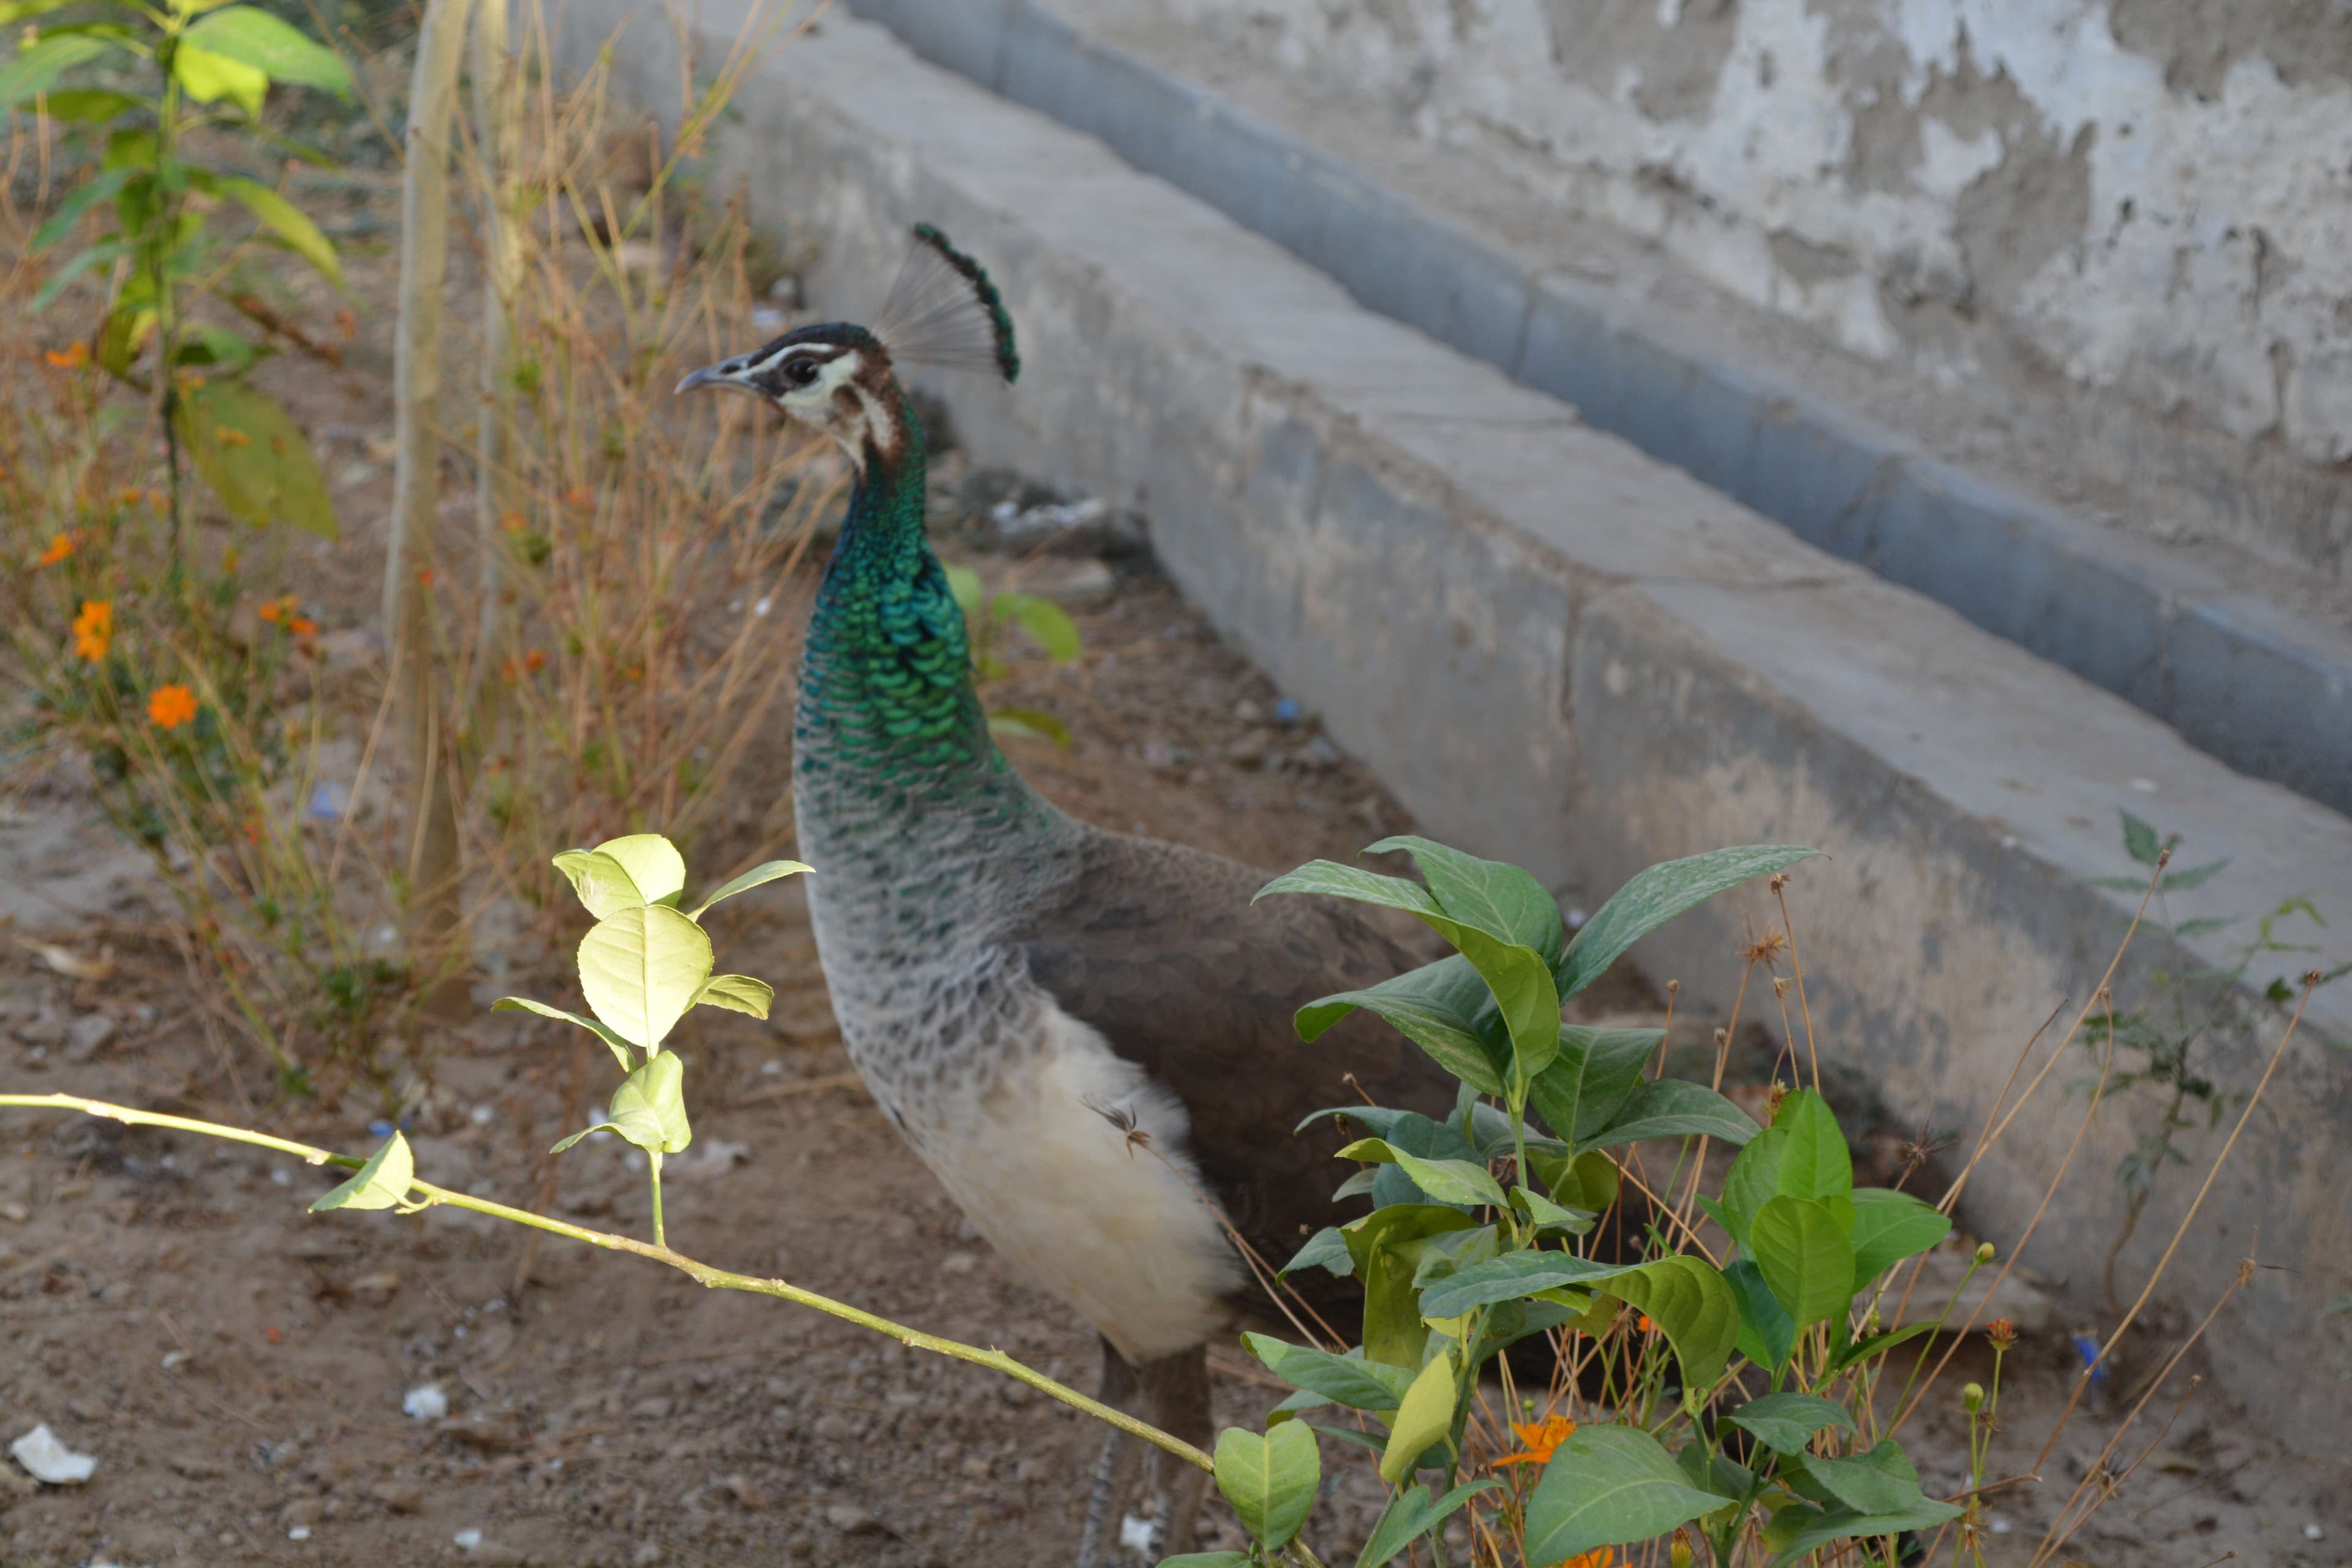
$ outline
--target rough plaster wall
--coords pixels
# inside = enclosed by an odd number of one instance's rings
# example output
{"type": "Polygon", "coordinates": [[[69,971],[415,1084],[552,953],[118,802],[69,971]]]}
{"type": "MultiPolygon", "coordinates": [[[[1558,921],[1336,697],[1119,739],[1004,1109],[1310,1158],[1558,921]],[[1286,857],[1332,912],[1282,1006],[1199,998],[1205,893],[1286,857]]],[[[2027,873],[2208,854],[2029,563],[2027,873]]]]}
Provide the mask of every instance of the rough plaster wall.
{"type": "Polygon", "coordinates": [[[1190,24],[1240,41],[1333,90],[1375,97],[1426,136],[1487,154],[1531,193],[1649,237],[1725,290],[1810,324],[1848,350],[1958,386],[2030,372],[2105,391],[2156,416],[2210,427],[2317,466],[2352,459],[2352,0],[1160,0],[1190,24]]]}

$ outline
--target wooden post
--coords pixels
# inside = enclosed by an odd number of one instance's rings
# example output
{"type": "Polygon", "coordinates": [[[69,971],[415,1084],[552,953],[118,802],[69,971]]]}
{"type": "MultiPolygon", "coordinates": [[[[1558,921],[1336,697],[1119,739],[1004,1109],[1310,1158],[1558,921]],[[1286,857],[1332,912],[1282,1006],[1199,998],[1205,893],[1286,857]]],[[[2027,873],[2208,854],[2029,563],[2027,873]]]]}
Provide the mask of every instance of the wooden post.
{"type": "MultiPolygon", "coordinates": [[[[461,721],[454,697],[438,680],[430,606],[440,488],[443,298],[446,276],[449,139],[470,0],[427,0],[416,50],[406,142],[395,363],[395,465],[394,506],[388,535],[383,610],[398,716],[411,777],[403,936],[406,957],[421,973],[437,973],[454,963],[461,931],[453,742],[461,721]]],[[[443,984],[432,1002],[445,1006],[462,987],[443,984]]]]}

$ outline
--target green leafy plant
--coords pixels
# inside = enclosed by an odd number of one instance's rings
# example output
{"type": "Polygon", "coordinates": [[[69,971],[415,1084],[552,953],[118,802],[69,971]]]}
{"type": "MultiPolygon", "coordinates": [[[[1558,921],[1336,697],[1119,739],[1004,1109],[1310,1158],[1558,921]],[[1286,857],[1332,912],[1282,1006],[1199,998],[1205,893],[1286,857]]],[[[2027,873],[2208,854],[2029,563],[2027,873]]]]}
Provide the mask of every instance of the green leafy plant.
{"type": "MultiPolygon", "coordinates": [[[[1263,894],[1332,892],[1412,911],[1453,942],[1454,955],[1379,985],[1307,1005],[1300,1030],[1318,1035],[1350,1009],[1374,1011],[1455,1069],[1461,1092],[1444,1119],[1369,1105],[1335,1110],[1367,1131],[1340,1152],[1360,1164],[1337,1196],[1370,1196],[1372,1212],[1318,1232],[1279,1273],[1318,1268],[1364,1286],[1364,1342],[1329,1347],[1247,1334],[1245,1347],[1294,1391],[1269,1412],[1263,1431],[1226,1429],[1208,1454],[992,1351],[921,1331],[790,1284],[714,1268],[669,1249],[659,1220],[659,1160],[688,1144],[683,1063],[667,1039],[698,1004],[763,1014],[771,993],[754,978],[718,974],[698,919],[716,900],[807,868],[768,861],[685,908],[683,859],[664,837],[644,833],[560,855],[555,864],[597,922],[579,946],[588,1016],[519,997],[497,1004],[572,1023],[606,1044],[623,1078],[604,1120],[569,1139],[608,1131],[644,1150],[654,1173],[654,1241],[595,1231],[430,1184],[400,1132],[362,1160],[252,1131],[70,1096],[0,1094],[0,1106],[68,1110],[244,1142],[353,1172],[313,1208],[409,1210],[446,1204],[677,1268],[704,1285],[789,1300],[1016,1379],[1212,1474],[1250,1544],[1167,1560],[1161,1568],[1318,1568],[1303,1535],[1324,1477],[1324,1439],[1366,1450],[1391,1495],[1355,1565],[1377,1568],[1412,1552],[1443,1567],[1455,1523],[1484,1568],[1614,1568],[1630,1560],[1761,1568],[1824,1562],[1934,1564],[1941,1551],[1984,1568],[1988,1480],[2010,1326],[1992,1324],[1993,1386],[1963,1388],[1969,1486],[1958,1497],[1931,1498],[1895,1433],[1936,1383],[1924,1348],[1890,1399],[1895,1351],[1940,1328],[1995,1248],[1983,1243],[1939,1312],[1889,1332],[1881,1315],[1902,1266],[1944,1239],[1959,1183],[1935,1206],[1897,1191],[1856,1186],[1846,1140],[1816,1088],[1781,1089],[1762,1127],[1709,1087],[1648,1075],[1658,1031],[1601,1031],[1562,1022],[1558,1011],[1646,932],[1718,892],[1801,862],[1811,850],[1767,845],[1671,861],[1636,877],[1570,940],[1542,889],[1521,870],[1408,837],[1373,847],[1413,855],[1423,883],[1318,861],[1270,884],[1263,894]],[[1649,1199],[1630,1249],[1603,1253],[1604,1220],[1634,1192],[1649,1199]],[[1523,1392],[1503,1352],[1541,1336],[1555,1369],[1523,1392]],[[1673,1173],[1653,1184],[1633,1144],[1682,1139],[1673,1173]],[[1738,1148],[1711,1198],[1699,1194],[1712,1140],[1738,1148]]],[[[2117,1445],[2204,1329],[2200,1325],[2147,1385],[2064,1504],[2033,1561],[2048,1563],[2138,1462],[2108,1467],[2117,1445]]],[[[2205,1322],[2254,1274],[2249,1259],[2205,1322]]]]}
{"type": "MultiPolygon", "coordinates": [[[[2253,934],[2235,947],[2234,961],[2223,966],[2196,963],[2152,966],[2146,975],[2151,994],[2129,1012],[2109,1005],[2091,1015],[2082,1039],[2085,1049],[2100,1052],[2110,1039],[2131,1063],[2109,1075],[2109,1093],[2152,1087],[2164,1103],[2116,1167],[2126,1212],[2103,1264],[2103,1289],[2112,1315],[2123,1315],[2116,1280],[2118,1265],[2168,1168],[2189,1163],[2178,1135],[2199,1128],[2214,1129],[2244,1097],[2218,1084],[2200,1065],[2200,1047],[2214,1039],[2246,1036],[2264,1021],[2244,982],[2259,960],[2321,952],[2315,942],[2289,940],[2290,931],[2323,931],[2327,923],[2310,898],[2295,896],[2255,919],[2253,934]]],[[[2128,811],[2119,811],[2123,848],[2142,873],[2098,879],[2099,885],[2133,893],[2154,888],[2144,917],[2187,952],[2189,939],[2220,934],[2243,923],[2242,915],[2175,916],[2169,896],[2201,888],[2227,870],[2229,858],[2172,870],[2181,836],[2165,834],[2128,811]]],[[[2273,1007],[2292,1006],[2299,994],[2283,978],[2275,978],[2263,994],[2273,1007]]],[[[2352,971],[2350,963],[2321,973],[2315,985],[2330,984],[2352,971]]]]}
{"type": "MultiPolygon", "coordinates": [[[[984,689],[1013,674],[1017,658],[1008,646],[1011,632],[1017,626],[1052,665],[1074,664],[1084,653],[1083,635],[1062,607],[1047,598],[1017,591],[987,589],[973,568],[954,563],[945,567],[953,595],[966,618],[977,683],[984,689]]],[[[1052,714],[1034,708],[992,705],[988,709],[990,727],[996,733],[1045,739],[1065,748],[1071,742],[1069,729],[1052,714]]]]}
{"type": "Polygon", "coordinates": [[[614,1132],[646,1153],[650,1173],[655,1244],[666,1246],[660,1184],[663,1157],[688,1148],[692,1136],[684,1100],[684,1068],[679,1056],[662,1047],[672,1028],[696,1005],[714,1005],[765,1019],[773,998],[772,987],[751,976],[712,973],[715,954],[699,918],[716,903],[761,885],[811,869],[797,861],[768,860],[712,890],[690,912],[678,910],[687,876],[683,858],[667,838],[640,833],[556,856],[553,863],[597,921],[577,949],[578,973],[592,1017],[522,997],[501,997],[493,1009],[521,1011],[569,1022],[593,1033],[608,1047],[623,1077],[604,1121],[562,1139],[550,1152],[561,1153],[593,1132],[614,1132]]]}
{"type": "Polygon", "coordinates": [[[98,366],[151,398],[172,455],[168,468],[177,544],[179,459],[184,453],[229,515],[254,526],[284,521],[332,538],[336,517],[309,442],[286,408],[244,378],[286,329],[261,297],[269,285],[250,265],[257,247],[291,253],[340,289],[344,282],[335,246],[282,189],[189,155],[192,143],[217,132],[325,163],[324,156],[268,129],[261,114],[274,84],[349,94],[352,81],[341,57],[268,10],[215,0],[170,0],[161,8],[119,0],[98,0],[95,16],[73,0],[16,0],[0,6],[0,23],[30,23],[16,54],[0,71],[0,110],[33,103],[48,120],[69,128],[97,153],[96,170],[33,232],[26,251],[37,256],[69,239],[87,216],[102,217],[95,239],[56,266],[32,306],[45,309],[86,274],[107,280],[107,299],[89,349],[98,366]],[[268,333],[259,341],[193,309],[206,298],[268,333]],[[246,231],[228,238],[215,232],[213,218],[225,209],[241,209],[246,231]],[[76,19],[46,29],[33,19],[69,10],[76,19]]]}

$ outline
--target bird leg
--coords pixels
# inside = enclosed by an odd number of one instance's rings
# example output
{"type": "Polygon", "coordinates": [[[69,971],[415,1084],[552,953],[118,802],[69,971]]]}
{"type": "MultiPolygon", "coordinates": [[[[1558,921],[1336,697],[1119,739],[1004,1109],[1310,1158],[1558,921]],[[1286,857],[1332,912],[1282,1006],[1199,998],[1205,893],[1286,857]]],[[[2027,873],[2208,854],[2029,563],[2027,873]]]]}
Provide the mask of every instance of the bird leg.
{"type": "MultiPolygon", "coordinates": [[[[1108,1428],[1096,1468],[1086,1508],[1076,1568],[1099,1568],[1107,1540],[1114,1552],[1118,1550],[1118,1528],[1139,1469],[1139,1443],[1116,1426],[1108,1428]]],[[[1101,1403],[1129,1413],[1139,1386],[1135,1370],[1106,1340],[1101,1342],[1102,1369],[1097,1395],[1101,1403]]]]}
{"type": "MultiPolygon", "coordinates": [[[[1133,1369],[1144,1394],[1145,1418],[1160,1429],[1205,1451],[1211,1447],[1213,1435],[1205,1347],[1196,1347],[1133,1369]]],[[[1154,1450],[1155,1476],[1170,1476],[1159,1521],[1159,1552],[1170,1556],[1192,1552],[1209,1472],[1163,1451],[1154,1450]]]]}

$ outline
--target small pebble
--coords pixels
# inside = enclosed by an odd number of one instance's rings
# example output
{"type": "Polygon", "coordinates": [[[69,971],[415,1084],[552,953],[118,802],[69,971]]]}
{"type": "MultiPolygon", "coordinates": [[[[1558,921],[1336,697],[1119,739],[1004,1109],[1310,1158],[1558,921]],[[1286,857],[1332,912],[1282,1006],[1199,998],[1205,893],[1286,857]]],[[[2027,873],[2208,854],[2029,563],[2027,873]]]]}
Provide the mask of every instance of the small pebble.
{"type": "Polygon", "coordinates": [[[404,1397],[402,1406],[404,1413],[414,1419],[425,1421],[436,1421],[447,1416],[449,1406],[447,1396],[436,1384],[427,1384],[410,1389],[404,1397]]]}
{"type": "Polygon", "coordinates": [[[457,1531],[453,1537],[453,1542],[462,1552],[472,1552],[480,1547],[484,1539],[484,1531],[478,1528],[469,1528],[457,1531]]]}
{"type": "Polygon", "coordinates": [[[2304,1528],[2304,1533],[2306,1539],[2315,1542],[2325,1539],[2325,1531],[2323,1527],[2317,1521],[2306,1524],[2304,1528]]]}
{"type": "Polygon", "coordinates": [[[289,1528],[288,1531],[288,1539],[296,1542],[302,1542],[310,1540],[312,1533],[311,1527],[305,1525],[297,1525],[289,1528]]]}

